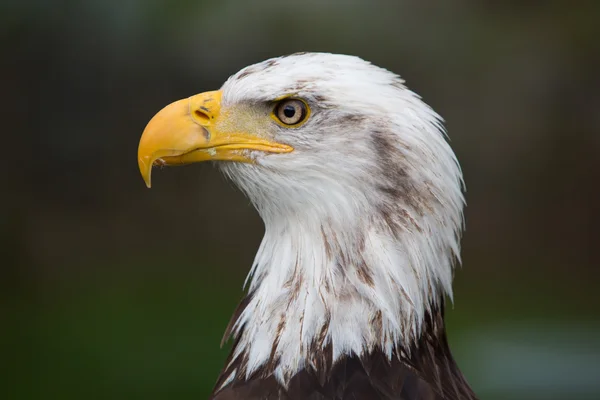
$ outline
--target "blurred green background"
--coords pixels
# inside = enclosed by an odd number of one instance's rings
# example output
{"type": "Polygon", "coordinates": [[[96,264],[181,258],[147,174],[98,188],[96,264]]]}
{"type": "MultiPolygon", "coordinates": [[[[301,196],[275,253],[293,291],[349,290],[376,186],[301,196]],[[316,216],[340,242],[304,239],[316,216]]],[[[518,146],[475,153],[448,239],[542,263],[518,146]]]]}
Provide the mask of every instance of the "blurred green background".
{"type": "Polygon", "coordinates": [[[357,1],[174,1],[160,0],[82,1],[33,1],[3,0],[0,5],[2,144],[0,245],[1,259],[0,348],[2,359],[0,397],[6,399],[206,399],[228,352],[218,346],[231,312],[242,295],[241,286],[262,236],[262,223],[246,199],[209,164],[156,171],[152,190],[146,190],[136,166],[138,136],[154,113],[173,100],[219,87],[227,77],[248,64],[295,51],[324,51],[354,54],[401,74],[412,88],[445,117],[454,148],[462,164],[468,188],[467,229],[463,242],[463,267],[455,276],[455,307],[448,312],[449,337],[460,366],[482,399],[600,399],[600,298],[598,291],[600,192],[600,2],[455,1],[451,2],[357,1]]]}

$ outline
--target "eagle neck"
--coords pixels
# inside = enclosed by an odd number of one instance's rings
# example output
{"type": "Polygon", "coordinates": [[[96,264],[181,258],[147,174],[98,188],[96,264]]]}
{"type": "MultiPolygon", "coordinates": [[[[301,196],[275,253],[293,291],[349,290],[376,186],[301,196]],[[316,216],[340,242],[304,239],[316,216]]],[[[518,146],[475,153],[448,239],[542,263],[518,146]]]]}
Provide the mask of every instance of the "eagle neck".
{"type": "Polygon", "coordinates": [[[283,386],[302,369],[326,370],[344,357],[368,354],[378,349],[388,359],[412,345],[420,334],[425,314],[441,302],[441,296],[425,270],[412,262],[418,258],[419,249],[403,244],[403,234],[392,230],[374,216],[343,218],[334,221],[313,215],[292,214],[284,218],[265,218],[265,234],[248,279],[248,295],[234,316],[226,334],[235,337],[235,344],[228,366],[231,378],[248,379],[257,373],[274,375],[283,386]]]}

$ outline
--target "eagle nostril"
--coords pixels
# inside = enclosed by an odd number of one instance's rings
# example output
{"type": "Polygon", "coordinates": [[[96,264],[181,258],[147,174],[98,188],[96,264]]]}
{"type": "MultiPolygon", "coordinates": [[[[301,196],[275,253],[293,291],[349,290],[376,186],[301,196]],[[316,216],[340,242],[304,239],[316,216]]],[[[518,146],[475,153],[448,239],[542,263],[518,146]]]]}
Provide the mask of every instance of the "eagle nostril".
{"type": "Polygon", "coordinates": [[[208,109],[204,109],[204,107],[201,107],[201,108],[194,111],[195,118],[197,119],[200,124],[204,125],[208,125],[210,122],[210,117],[208,114],[208,109]]]}

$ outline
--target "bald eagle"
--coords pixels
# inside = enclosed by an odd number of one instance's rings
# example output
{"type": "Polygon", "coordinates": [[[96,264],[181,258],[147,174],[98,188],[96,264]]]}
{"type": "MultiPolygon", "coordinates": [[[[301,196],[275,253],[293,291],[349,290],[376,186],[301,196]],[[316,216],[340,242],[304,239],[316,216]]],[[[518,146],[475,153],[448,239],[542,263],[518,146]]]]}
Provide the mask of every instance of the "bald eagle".
{"type": "Polygon", "coordinates": [[[299,53],[251,65],[232,75],[218,91],[206,92],[169,104],[151,119],[140,138],[138,157],[140,171],[149,188],[153,165],[175,165],[216,160],[221,170],[246,194],[264,221],[265,234],[248,277],[248,292],[234,314],[223,339],[234,338],[233,349],[217,381],[211,399],[476,399],[451,354],[445,333],[444,308],[446,298],[452,299],[453,268],[460,260],[460,238],[463,226],[464,186],[460,166],[446,139],[442,119],[393,73],[353,56],[316,53],[299,53]]]}

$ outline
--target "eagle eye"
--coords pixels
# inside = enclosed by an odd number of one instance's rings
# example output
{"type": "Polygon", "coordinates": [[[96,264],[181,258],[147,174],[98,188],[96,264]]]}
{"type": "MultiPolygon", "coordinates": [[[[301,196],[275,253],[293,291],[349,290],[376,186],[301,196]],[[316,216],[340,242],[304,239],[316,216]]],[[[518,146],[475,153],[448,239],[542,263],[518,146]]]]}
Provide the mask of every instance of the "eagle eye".
{"type": "Polygon", "coordinates": [[[276,120],[286,126],[297,126],[305,121],[309,115],[309,111],[308,107],[304,101],[297,99],[284,99],[276,104],[273,113],[276,120]]]}

